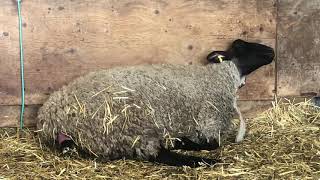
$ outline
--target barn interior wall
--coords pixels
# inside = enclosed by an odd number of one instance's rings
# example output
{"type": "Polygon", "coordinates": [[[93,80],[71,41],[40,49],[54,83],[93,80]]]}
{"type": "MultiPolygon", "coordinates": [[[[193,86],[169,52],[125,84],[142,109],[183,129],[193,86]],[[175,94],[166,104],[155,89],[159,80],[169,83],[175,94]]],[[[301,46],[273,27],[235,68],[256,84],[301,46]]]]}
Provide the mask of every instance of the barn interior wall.
{"type": "MultiPolygon", "coordinates": [[[[83,0],[79,1],[49,0],[39,1],[22,1],[23,26],[25,57],[26,105],[25,123],[32,126],[36,121],[36,114],[37,110],[50,94],[75,78],[92,71],[116,66],[127,65],[162,63],[195,64],[203,63],[207,54],[212,50],[224,50],[232,40],[238,38],[263,43],[274,47],[277,52],[276,62],[260,69],[249,76],[246,86],[240,90],[241,108],[248,115],[268,107],[275,94],[282,96],[298,96],[319,94],[320,88],[314,82],[320,82],[319,70],[320,64],[316,57],[319,57],[319,30],[320,3],[316,0],[305,1],[285,0],[231,0],[209,1],[205,0],[193,1],[177,0],[173,1],[165,0],[125,0],[121,1],[113,0],[107,1],[101,0],[93,1],[83,0]]],[[[16,1],[0,1],[0,8],[0,73],[0,127],[17,125],[20,109],[19,44],[16,1]]]]}

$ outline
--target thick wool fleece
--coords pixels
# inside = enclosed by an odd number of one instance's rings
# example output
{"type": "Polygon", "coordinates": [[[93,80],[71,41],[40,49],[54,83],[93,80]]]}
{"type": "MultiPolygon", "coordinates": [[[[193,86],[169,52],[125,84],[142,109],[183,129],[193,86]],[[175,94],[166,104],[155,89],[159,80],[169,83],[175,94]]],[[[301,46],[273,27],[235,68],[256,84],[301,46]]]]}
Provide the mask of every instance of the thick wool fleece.
{"type": "Polygon", "coordinates": [[[54,143],[58,133],[62,132],[72,137],[75,143],[82,149],[106,160],[117,159],[123,157],[145,159],[157,156],[160,147],[172,148],[176,139],[184,136],[197,143],[210,142],[218,139],[229,130],[233,116],[236,112],[234,105],[236,98],[236,91],[240,84],[240,76],[237,68],[232,61],[219,64],[210,64],[206,66],[190,65],[146,65],[127,67],[119,67],[92,73],[78,79],[54,93],[50,97],[39,110],[37,127],[40,131],[39,135],[42,141],[49,145],[54,143]]]}

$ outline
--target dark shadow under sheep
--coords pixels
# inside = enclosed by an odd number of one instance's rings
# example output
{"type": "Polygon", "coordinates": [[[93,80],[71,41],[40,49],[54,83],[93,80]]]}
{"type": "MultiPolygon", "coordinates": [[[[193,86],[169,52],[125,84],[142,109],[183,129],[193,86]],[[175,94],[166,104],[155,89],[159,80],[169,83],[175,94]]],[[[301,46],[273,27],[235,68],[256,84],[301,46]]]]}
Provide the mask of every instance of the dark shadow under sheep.
{"type": "MultiPolygon", "coordinates": [[[[60,90],[53,93],[40,109],[38,115],[38,122],[39,136],[42,142],[50,146],[58,143],[63,146],[68,146],[72,142],[80,149],[89,154],[93,155],[102,160],[111,160],[124,158],[154,161],[170,165],[181,166],[181,165],[196,166],[203,161],[212,165],[214,160],[182,155],[169,151],[174,149],[197,150],[205,149],[210,150],[217,148],[229,130],[231,125],[231,121],[235,114],[240,114],[236,105],[236,93],[246,75],[262,66],[272,62],[274,55],[273,49],[262,44],[250,43],[240,40],[235,40],[227,51],[215,51],[208,56],[209,64],[205,66],[197,65],[145,65],[126,67],[119,67],[91,73],[74,81],[60,90]]],[[[242,141],[245,131],[244,121],[240,128],[237,141],[242,141]]]]}
{"type": "Polygon", "coordinates": [[[316,106],[320,107],[320,96],[316,96],[312,98],[312,103],[316,106]]]}

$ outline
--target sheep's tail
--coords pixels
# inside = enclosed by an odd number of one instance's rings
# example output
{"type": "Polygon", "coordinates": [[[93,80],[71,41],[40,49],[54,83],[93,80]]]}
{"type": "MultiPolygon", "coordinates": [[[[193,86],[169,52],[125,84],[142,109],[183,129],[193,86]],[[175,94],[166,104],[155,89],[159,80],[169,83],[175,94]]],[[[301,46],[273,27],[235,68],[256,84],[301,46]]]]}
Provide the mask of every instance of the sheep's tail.
{"type": "Polygon", "coordinates": [[[240,121],[239,129],[236,137],[235,142],[238,143],[242,141],[243,141],[246,131],[246,125],[245,120],[244,120],[240,111],[237,105],[236,100],[234,106],[239,117],[240,121]]]}

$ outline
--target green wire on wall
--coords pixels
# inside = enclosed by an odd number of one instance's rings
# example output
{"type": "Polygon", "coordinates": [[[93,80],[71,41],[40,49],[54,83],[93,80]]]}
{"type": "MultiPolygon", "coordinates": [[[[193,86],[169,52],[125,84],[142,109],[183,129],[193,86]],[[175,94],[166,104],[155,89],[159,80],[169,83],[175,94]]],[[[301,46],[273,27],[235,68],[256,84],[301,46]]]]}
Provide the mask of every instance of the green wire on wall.
{"type": "Polygon", "coordinates": [[[18,15],[19,23],[19,37],[20,55],[20,68],[21,86],[21,103],[20,120],[20,128],[21,130],[24,126],[24,120],[25,102],[25,90],[24,73],[24,61],[23,44],[22,27],[21,7],[21,0],[17,0],[18,15]]]}

